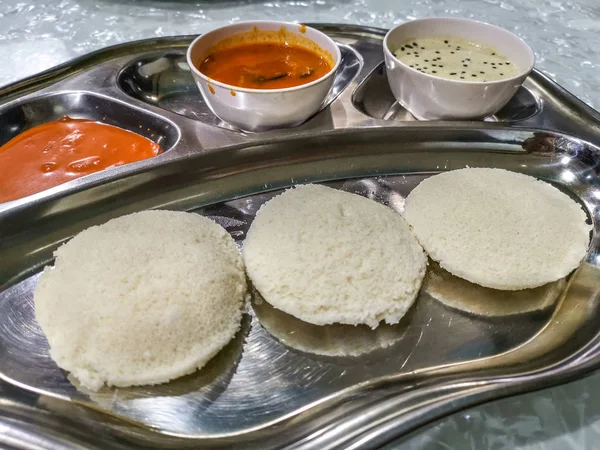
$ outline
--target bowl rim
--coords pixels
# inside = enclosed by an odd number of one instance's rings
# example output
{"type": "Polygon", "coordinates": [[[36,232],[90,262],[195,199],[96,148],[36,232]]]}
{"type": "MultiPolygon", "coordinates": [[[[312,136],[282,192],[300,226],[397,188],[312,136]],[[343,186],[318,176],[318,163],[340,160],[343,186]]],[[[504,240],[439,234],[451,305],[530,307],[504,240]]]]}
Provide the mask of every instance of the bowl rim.
{"type": "MultiPolygon", "coordinates": [[[[241,21],[215,28],[196,37],[188,47],[186,54],[186,60],[192,72],[204,80],[208,83],[237,92],[259,94],[270,94],[292,92],[308,88],[322,82],[335,75],[341,63],[341,52],[336,42],[326,34],[314,28],[301,23],[272,20],[251,20],[247,21],[241,21]],[[304,26],[306,30],[310,30],[320,35],[335,48],[334,57],[335,63],[331,69],[325,74],[319,78],[308,83],[286,88],[270,89],[264,89],[246,88],[228,84],[213,79],[207,76],[198,69],[194,64],[191,58],[191,52],[195,45],[203,38],[210,33],[241,25],[253,25],[258,27],[265,24],[291,27],[304,26]]],[[[312,41],[320,47],[315,41],[312,41]]]]}
{"type": "Polygon", "coordinates": [[[398,24],[391,28],[386,34],[383,41],[383,49],[386,56],[391,58],[405,69],[415,74],[433,79],[434,80],[457,84],[463,86],[484,86],[501,84],[513,81],[517,81],[528,76],[534,68],[536,60],[535,54],[533,50],[526,41],[514,33],[504,28],[485,22],[473,19],[450,17],[428,17],[426,18],[411,20],[398,24]],[[445,78],[421,72],[409,66],[396,57],[389,47],[388,42],[390,35],[395,31],[405,25],[416,22],[441,22],[439,21],[455,22],[459,22],[482,25],[513,36],[522,44],[531,58],[531,63],[526,69],[522,70],[516,75],[498,80],[488,81],[477,81],[457,80],[445,78]]]}

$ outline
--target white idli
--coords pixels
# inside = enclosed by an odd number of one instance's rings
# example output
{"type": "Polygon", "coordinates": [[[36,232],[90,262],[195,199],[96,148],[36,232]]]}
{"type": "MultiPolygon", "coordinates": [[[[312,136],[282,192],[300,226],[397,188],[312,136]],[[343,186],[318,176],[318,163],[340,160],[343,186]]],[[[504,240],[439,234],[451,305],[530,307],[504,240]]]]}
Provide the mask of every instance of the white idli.
{"type": "Polygon", "coordinates": [[[419,290],[426,268],[426,256],[400,215],[385,206],[360,196],[318,185],[304,185],[289,190],[269,201],[260,208],[244,242],[243,252],[247,273],[256,288],[265,300],[277,308],[306,322],[318,325],[337,323],[357,325],[365,324],[375,328],[382,321],[392,324],[397,323],[411,306],[419,290]]]}
{"type": "Polygon", "coordinates": [[[103,385],[124,386],[162,383],[190,373],[202,367],[233,338],[240,327],[246,284],[242,260],[234,241],[223,228],[205,217],[190,213],[163,211],[147,211],[121,217],[83,231],[57,250],[54,267],[46,267],[40,277],[34,294],[36,318],[49,342],[51,356],[61,368],[71,372],[84,386],[95,390],[103,385]]]}
{"type": "Polygon", "coordinates": [[[457,276],[486,287],[503,290],[517,290],[537,287],[564,277],[577,268],[587,251],[591,226],[586,223],[587,216],[578,203],[551,185],[529,176],[500,169],[480,168],[469,168],[442,173],[424,180],[406,198],[404,216],[423,247],[433,259],[439,262],[441,267],[457,276]]]}

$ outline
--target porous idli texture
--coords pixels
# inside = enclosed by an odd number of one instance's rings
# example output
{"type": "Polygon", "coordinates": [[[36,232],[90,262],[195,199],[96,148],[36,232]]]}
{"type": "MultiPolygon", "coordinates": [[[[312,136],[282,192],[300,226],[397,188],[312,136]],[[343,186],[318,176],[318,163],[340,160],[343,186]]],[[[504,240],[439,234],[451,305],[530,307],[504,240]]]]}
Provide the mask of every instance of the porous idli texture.
{"type": "Polygon", "coordinates": [[[165,211],[145,211],[114,219],[104,224],[84,230],[56,251],[54,266],[46,267],[40,277],[34,293],[36,318],[49,342],[51,356],[62,369],[69,371],[86,387],[95,390],[103,385],[122,386],[157,384],[188,374],[202,367],[233,338],[240,327],[246,283],[242,259],[233,240],[223,228],[205,217],[190,213],[165,211]]]}
{"type": "Polygon", "coordinates": [[[564,277],[580,265],[588,250],[591,226],[586,222],[587,216],[580,205],[558,189],[547,183],[530,176],[501,169],[483,168],[467,168],[438,174],[422,181],[407,197],[403,214],[426,252],[446,270],[459,277],[486,287],[504,290],[517,290],[537,287],[564,277]]]}
{"type": "Polygon", "coordinates": [[[397,323],[413,303],[421,285],[426,268],[426,256],[402,217],[391,209],[364,197],[319,185],[302,185],[288,190],[264,204],[258,212],[248,232],[242,251],[248,276],[263,298],[273,306],[306,322],[318,325],[337,323],[348,324],[365,324],[375,328],[382,321],[391,324],[397,323]]]}

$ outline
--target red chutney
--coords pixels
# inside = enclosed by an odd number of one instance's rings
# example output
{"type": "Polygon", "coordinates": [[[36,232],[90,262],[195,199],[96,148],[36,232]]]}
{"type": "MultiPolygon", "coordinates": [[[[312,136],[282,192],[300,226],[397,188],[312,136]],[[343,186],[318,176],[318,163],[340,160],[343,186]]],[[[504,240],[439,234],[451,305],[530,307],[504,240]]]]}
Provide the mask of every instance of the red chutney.
{"type": "Polygon", "coordinates": [[[197,64],[198,69],[210,79],[242,88],[263,89],[277,89],[293,87],[309,83],[326,75],[332,68],[324,57],[313,51],[300,46],[275,43],[248,43],[234,46],[213,52],[197,64]]]}
{"type": "Polygon", "coordinates": [[[88,120],[65,118],[34,127],[17,136],[0,148],[0,203],[21,198],[50,188],[77,178],[109,168],[153,157],[163,151],[159,145],[140,135],[106,124],[88,120]]]}

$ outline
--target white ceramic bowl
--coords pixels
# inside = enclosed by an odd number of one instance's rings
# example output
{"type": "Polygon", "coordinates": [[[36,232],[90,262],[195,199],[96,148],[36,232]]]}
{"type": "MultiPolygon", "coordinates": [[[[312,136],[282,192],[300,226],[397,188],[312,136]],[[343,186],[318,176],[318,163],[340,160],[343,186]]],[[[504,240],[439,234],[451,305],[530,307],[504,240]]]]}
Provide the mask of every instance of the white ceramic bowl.
{"type": "Polygon", "coordinates": [[[295,126],[301,124],[317,112],[331,89],[341,58],[340,50],[333,40],[323,33],[304,25],[277,21],[247,21],[221,27],[200,36],[193,41],[187,52],[187,61],[205,101],[215,115],[224,121],[243,130],[254,131],[265,131],[271,129],[295,126]],[[253,89],[237,87],[209,79],[194,64],[206,57],[211,47],[223,40],[234,35],[252,31],[255,27],[261,31],[277,31],[299,35],[300,39],[307,38],[332,56],[334,65],[326,75],[309,83],[295,87],[278,89],[253,89]]]}
{"type": "Polygon", "coordinates": [[[535,60],[533,51],[521,38],[501,28],[488,24],[472,20],[453,18],[429,18],[403,23],[391,29],[384,38],[384,54],[388,81],[395,98],[419,120],[444,120],[479,119],[494,114],[504,106],[516,92],[533,68],[535,60]],[[514,77],[497,81],[479,82],[446,79],[420,72],[401,62],[392,54],[408,40],[440,36],[456,37],[493,47],[519,68],[519,73],[514,77]]]}

